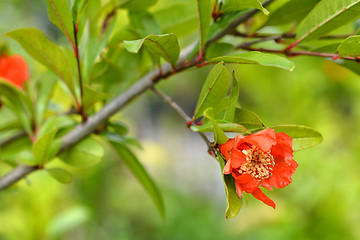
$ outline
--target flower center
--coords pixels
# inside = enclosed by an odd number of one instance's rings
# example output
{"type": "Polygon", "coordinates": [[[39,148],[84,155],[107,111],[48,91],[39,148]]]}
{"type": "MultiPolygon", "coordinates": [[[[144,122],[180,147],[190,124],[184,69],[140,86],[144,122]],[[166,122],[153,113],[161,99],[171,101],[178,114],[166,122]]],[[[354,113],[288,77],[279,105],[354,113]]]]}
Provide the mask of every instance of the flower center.
{"type": "Polygon", "coordinates": [[[264,152],[258,148],[254,145],[252,145],[252,148],[247,150],[242,150],[242,151],[246,156],[246,158],[247,162],[241,166],[239,170],[238,170],[240,174],[244,174],[247,173],[253,176],[256,180],[260,181],[264,179],[268,178],[272,175],[271,171],[272,171],[275,164],[275,162],[273,156],[269,153],[271,152],[264,152]]]}

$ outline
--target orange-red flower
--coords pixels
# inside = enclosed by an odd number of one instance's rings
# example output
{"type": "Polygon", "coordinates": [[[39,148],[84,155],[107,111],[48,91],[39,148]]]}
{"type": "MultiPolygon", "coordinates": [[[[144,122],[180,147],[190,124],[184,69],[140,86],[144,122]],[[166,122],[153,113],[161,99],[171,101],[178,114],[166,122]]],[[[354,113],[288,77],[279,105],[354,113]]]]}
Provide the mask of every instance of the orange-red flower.
{"type": "Polygon", "coordinates": [[[298,165],[293,159],[292,138],[283,132],[275,133],[273,129],[266,129],[247,136],[239,135],[223,144],[218,147],[227,162],[223,170],[223,174],[232,174],[235,180],[236,193],[241,197],[243,191],[250,193],[255,197],[271,207],[275,208],[275,203],[261,191],[260,186],[272,191],[272,187],[279,188],[283,188],[291,183],[291,177],[294,173],[298,165]]]}
{"type": "Polygon", "coordinates": [[[16,86],[22,89],[25,82],[28,79],[29,75],[28,67],[26,62],[22,57],[18,55],[8,56],[4,54],[0,57],[0,77],[5,79],[6,80],[7,80],[16,86]]]}

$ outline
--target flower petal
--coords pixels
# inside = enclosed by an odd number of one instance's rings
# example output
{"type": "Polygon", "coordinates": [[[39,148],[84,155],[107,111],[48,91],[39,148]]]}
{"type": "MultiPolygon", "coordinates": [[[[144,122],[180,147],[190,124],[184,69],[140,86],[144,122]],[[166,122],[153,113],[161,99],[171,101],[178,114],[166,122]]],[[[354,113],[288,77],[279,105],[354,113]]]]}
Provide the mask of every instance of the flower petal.
{"type": "Polygon", "coordinates": [[[231,166],[234,168],[239,168],[239,167],[247,162],[246,157],[246,155],[241,151],[235,148],[234,148],[231,153],[230,158],[231,162],[231,166]]]}
{"type": "Polygon", "coordinates": [[[219,148],[221,153],[224,157],[226,161],[229,159],[230,152],[231,152],[234,146],[235,139],[229,139],[226,143],[219,145],[219,148]]]}
{"type": "Polygon", "coordinates": [[[260,188],[257,188],[255,191],[251,192],[252,195],[259,200],[263,202],[267,205],[273,207],[275,210],[276,204],[271,199],[264,194],[260,188]]]}
{"type": "Polygon", "coordinates": [[[272,146],[276,144],[276,136],[273,129],[265,129],[263,130],[258,132],[254,134],[248,135],[245,139],[246,142],[251,144],[254,145],[262,150],[262,151],[267,152],[271,149],[272,146]]]}
{"type": "Polygon", "coordinates": [[[267,189],[269,185],[276,188],[283,188],[290,184],[292,180],[291,177],[295,172],[298,165],[295,161],[291,159],[291,161],[285,162],[283,159],[279,158],[275,158],[275,165],[273,168],[272,174],[273,175],[268,178],[261,181],[262,185],[267,189]]]}
{"type": "Polygon", "coordinates": [[[247,192],[251,192],[255,190],[259,187],[260,182],[256,180],[249,174],[244,174],[237,176],[233,173],[233,177],[234,177],[236,183],[240,184],[242,189],[247,192]]]}
{"type": "Polygon", "coordinates": [[[17,86],[21,88],[22,88],[24,83],[27,79],[29,75],[27,64],[25,60],[20,56],[18,55],[14,55],[10,57],[7,57],[7,56],[3,54],[0,59],[0,77],[1,77],[7,80],[17,86]]]}
{"type": "Polygon", "coordinates": [[[276,133],[276,141],[277,141],[276,145],[271,148],[271,154],[272,154],[274,158],[280,158],[284,159],[285,162],[290,163],[292,160],[293,159],[292,138],[286,134],[282,132],[278,132],[280,133],[276,133]]]}

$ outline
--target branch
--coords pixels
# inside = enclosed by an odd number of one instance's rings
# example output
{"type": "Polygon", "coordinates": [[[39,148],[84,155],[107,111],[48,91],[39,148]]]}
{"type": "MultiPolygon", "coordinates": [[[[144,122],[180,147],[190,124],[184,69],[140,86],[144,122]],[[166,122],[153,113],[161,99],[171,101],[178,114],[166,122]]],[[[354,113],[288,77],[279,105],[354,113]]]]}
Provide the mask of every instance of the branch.
{"type": "Polygon", "coordinates": [[[284,50],[267,49],[263,48],[255,48],[249,47],[245,45],[240,45],[235,48],[237,49],[242,49],[250,51],[256,51],[263,52],[276,53],[283,54],[290,57],[302,55],[311,56],[321,57],[324,58],[341,59],[354,61],[358,62],[359,60],[358,58],[354,57],[340,57],[338,54],[334,53],[313,52],[309,51],[293,51],[284,49],[284,50]]]}
{"type": "MultiPolygon", "coordinates": [[[[78,125],[75,128],[62,138],[62,144],[58,153],[58,155],[67,149],[68,149],[95,131],[100,125],[106,121],[128,103],[135,98],[153,86],[162,79],[168,77],[173,74],[194,66],[197,64],[190,60],[190,64],[184,64],[186,60],[190,57],[195,46],[196,42],[185,49],[181,52],[175,73],[169,64],[165,64],[161,67],[162,75],[159,75],[159,69],[150,72],[135,83],[128,89],[102,108],[100,111],[88,118],[86,122],[78,125]]],[[[10,186],[19,180],[37,169],[36,167],[24,165],[20,164],[5,175],[0,178],[0,191],[10,186]]],[[[241,23],[246,21],[259,11],[257,10],[252,10],[242,16],[238,19],[229,24],[229,26],[224,30],[220,32],[209,40],[206,46],[208,46],[224,36],[228,34],[236,31],[236,27],[241,23]]],[[[269,0],[262,5],[266,6],[275,0],[269,0]]]]}
{"type": "MultiPolygon", "coordinates": [[[[260,38],[275,37],[275,39],[292,39],[296,37],[296,34],[294,33],[290,33],[274,34],[258,33],[254,33],[250,34],[242,33],[237,31],[232,34],[234,36],[246,38],[260,38]]],[[[345,35],[326,35],[319,38],[321,39],[344,39],[353,35],[354,34],[347,34],[345,35]]]]}

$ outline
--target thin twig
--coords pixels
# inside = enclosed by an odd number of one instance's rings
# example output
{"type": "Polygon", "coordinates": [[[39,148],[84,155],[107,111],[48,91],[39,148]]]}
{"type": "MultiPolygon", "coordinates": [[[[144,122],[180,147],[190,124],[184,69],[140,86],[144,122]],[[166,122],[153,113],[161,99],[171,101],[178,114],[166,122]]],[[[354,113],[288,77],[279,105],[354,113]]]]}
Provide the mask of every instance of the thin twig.
{"type": "MultiPolygon", "coordinates": [[[[231,35],[246,38],[260,38],[275,37],[275,39],[292,39],[296,37],[296,34],[292,33],[273,34],[261,33],[255,33],[249,34],[243,33],[236,31],[231,35]]],[[[319,38],[321,39],[344,39],[348,37],[354,35],[352,34],[347,34],[343,35],[326,35],[319,38]]]]}
{"type": "Polygon", "coordinates": [[[285,50],[287,49],[281,50],[271,49],[259,48],[255,48],[249,47],[242,45],[240,45],[235,48],[237,49],[242,49],[250,51],[256,51],[263,52],[276,53],[283,54],[289,57],[296,56],[304,55],[309,56],[313,56],[327,58],[338,59],[342,59],[354,61],[358,62],[359,60],[358,58],[354,57],[340,57],[338,54],[334,53],[315,52],[307,51],[299,51],[285,50]]]}
{"type": "MultiPolygon", "coordinates": [[[[166,94],[154,87],[152,89],[154,93],[155,93],[166,103],[172,108],[187,122],[191,121],[191,117],[187,115],[181,107],[168,96],[166,94]]],[[[197,132],[200,136],[205,142],[210,150],[212,150],[212,148],[210,142],[203,132],[197,132]]]]}

